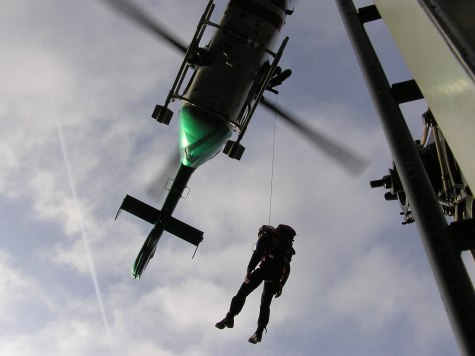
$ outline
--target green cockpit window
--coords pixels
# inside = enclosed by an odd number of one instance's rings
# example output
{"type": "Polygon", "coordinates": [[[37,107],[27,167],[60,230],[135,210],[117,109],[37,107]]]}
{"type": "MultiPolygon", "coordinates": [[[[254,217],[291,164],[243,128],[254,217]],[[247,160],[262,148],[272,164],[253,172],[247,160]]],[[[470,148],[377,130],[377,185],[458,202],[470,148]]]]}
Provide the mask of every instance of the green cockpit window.
{"type": "Polygon", "coordinates": [[[195,168],[212,158],[218,153],[232,133],[233,128],[230,124],[215,117],[195,107],[187,106],[183,106],[179,114],[180,124],[180,149],[181,163],[187,166],[195,168]]]}

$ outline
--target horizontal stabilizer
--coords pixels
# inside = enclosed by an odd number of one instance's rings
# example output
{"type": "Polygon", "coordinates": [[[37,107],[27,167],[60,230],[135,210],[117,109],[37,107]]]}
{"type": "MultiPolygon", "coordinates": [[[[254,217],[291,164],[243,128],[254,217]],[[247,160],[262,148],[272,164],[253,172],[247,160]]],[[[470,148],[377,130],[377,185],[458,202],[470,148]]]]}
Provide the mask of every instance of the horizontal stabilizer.
{"type": "MultiPolygon", "coordinates": [[[[157,223],[161,211],[129,195],[126,195],[119,209],[116,218],[121,210],[124,210],[154,225],[157,223]]],[[[168,232],[196,246],[203,240],[203,232],[177,219],[171,217],[163,224],[163,229],[168,232]]]]}
{"type": "Polygon", "coordinates": [[[126,195],[117,213],[116,220],[121,210],[124,210],[152,224],[156,223],[158,219],[160,211],[157,209],[129,195],[126,195]]]}
{"type": "Polygon", "coordinates": [[[177,219],[171,217],[166,223],[164,227],[166,231],[182,239],[198,247],[199,243],[203,240],[203,232],[177,219]]]}

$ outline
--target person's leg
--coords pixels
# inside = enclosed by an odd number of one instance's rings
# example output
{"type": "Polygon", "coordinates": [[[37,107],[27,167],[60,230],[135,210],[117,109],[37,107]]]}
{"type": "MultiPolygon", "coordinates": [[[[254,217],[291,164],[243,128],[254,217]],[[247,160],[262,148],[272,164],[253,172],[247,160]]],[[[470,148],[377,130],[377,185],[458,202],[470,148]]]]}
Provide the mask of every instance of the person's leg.
{"type": "Polygon", "coordinates": [[[249,283],[243,283],[237,293],[232,299],[229,310],[225,318],[219,322],[215,325],[217,328],[222,329],[226,327],[231,328],[234,326],[234,316],[238,315],[241,311],[245,303],[247,296],[253,291],[261,284],[263,280],[263,276],[259,268],[249,275],[249,283]]]}
{"type": "Polygon", "coordinates": [[[270,306],[274,295],[277,290],[277,285],[275,282],[265,281],[264,286],[263,292],[261,298],[260,311],[258,319],[258,326],[256,332],[249,338],[249,342],[254,343],[254,344],[261,341],[263,332],[267,325],[269,321],[270,315],[270,306]]]}

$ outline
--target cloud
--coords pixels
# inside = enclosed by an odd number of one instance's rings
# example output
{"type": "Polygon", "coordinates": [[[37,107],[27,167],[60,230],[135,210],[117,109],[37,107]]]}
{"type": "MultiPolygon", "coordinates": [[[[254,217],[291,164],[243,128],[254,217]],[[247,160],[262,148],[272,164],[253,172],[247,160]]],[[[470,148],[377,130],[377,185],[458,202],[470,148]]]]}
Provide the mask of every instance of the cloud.
{"type": "Polygon", "coordinates": [[[57,309],[54,300],[42,288],[40,284],[24,272],[20,264],[4,250],[0,250],[0,271],[3,277],[0,283],[0,309],[1,313],[0,322],[3,332],[0,341],[0,349],[2,349],[7,340],[15,337],[15,335],[33,330],[43,323],[48,321],[50,313],[55,313],[57,309]]]}
{"type": "MultiPolygon", "coordinates": [[[[126,193],[158,206],[145,192],[176,146],[176,115],[168,128],[148,118],[154,105],[165,99],[181,57],[94,1],[68,3],[52,0],[39,3],[8,1],[0,16],[12,35],[0,37],[6,55],[0,59],[2,79],[0,113],[0,199],[9,219],[5,219],[5,236],[14,236],[1,242],[0,267],[2,274],[0,304],[2,325],[7,325],[8,334],[0,339],[0,354],[134,355],[139,354],[175,355],[248,354],[257,350],[246,341],[255,329],[259,302],[259,290],[251,295],[233,330],[218,330],[212,325],[223,317],[242,280],[259,226],[268,222],[269,214],[274,118],[259,109],[243,141],[246,150],[240,163],[221,154],[196,171],[190,181],[191,194],[179,204],[174,216],[204,231],[206,237],[192,261],[194,247],[165,233],[141,281],[130,279],[130,268],[151,226],[124,212],[114,221],[116,211],[126,193]],[[103,296],[110,332],[108,337],[100,314],[77,218],[82,219],[103,296]],[[73,201],[54,117],[61,125],[79,201],[73,201]]],[[[282,297],[274,302],[269,330],[258,350],[262,354],[341,354],[381,355],[390,349],[396,354],[447,354],[456,350],[446,319],[415,231],[399,226],[398,205],[385,202],[380,191],[370,191],[367,180],[381,177],[390,165],[390,156],[340,22],[334,4],[301,3],[285,28],[294,33],[285,56],[287,63],[295,63],[294,73],[277,100],[280,104],[299,114],[305,121],[333,135],[373,161],[362,177],[352,178],[279,121],[276,132],[271,224],[290,223],[298,232],[291,275],[282,297]]],[[[147,8],[176,30],[183,39],[191,37],[204,3],[166,0],[146,3],[147,8]]],[[[225,1],[218,1],[216,15],[225,7],[225,1]]]]}
{"type": "Polygon", "coordinates": [[[2,318],[9,319],[10,317],[8,312],[11,308],[12,304],[16,301],[16,295],[24,295],[28,288],[29,281],[17,271],[14,270],[10,264],[10,259],[7,253],[3,251],[0,251],[0,266],[2,273],[5,277],[1,281],[1,286],[0,307],[2,318]]]}

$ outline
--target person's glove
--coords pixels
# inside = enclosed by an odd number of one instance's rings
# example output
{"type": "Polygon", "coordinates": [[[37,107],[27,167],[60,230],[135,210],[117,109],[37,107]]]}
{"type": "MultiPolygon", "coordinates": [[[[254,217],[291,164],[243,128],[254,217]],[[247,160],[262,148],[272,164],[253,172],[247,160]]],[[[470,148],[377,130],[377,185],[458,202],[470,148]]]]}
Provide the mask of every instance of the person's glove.
{"type": "Polygon", "coordinates": [[[282,290],[283,286],[280,284],[277,290],[274,294],[275,298],[277,298],[281,296],[282,292],[282,290]]]}

